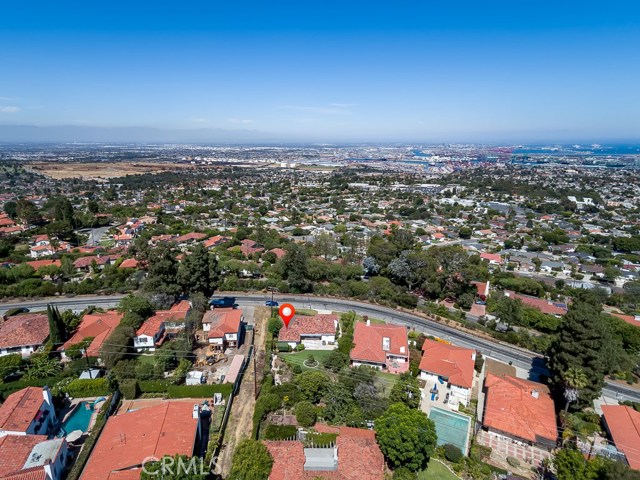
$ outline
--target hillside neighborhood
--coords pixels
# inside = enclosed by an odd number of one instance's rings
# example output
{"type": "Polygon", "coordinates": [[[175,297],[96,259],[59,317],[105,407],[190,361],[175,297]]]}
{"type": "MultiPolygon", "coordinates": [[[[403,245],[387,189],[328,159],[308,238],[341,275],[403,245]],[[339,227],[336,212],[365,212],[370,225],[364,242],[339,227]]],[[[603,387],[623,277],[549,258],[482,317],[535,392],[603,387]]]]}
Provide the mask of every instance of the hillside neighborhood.
{"type": "Polygon", "coordinates": [[[115,178],[108,181],[51,179],[15,162],[2,165],[0,235],[0,309],[0,480],[121,480],[153,478],[167,463],[187,465],[189,479],[463,479],[532,478],[634,480],[640,475],[640,181],[627,170],[568,169],[495,165],[459,170],[434,178],[357,166],[329,170],[225,166],[115,178]],[[286,326],[277,311],[284,302],[294,305],[296,314],[286,326]]]}

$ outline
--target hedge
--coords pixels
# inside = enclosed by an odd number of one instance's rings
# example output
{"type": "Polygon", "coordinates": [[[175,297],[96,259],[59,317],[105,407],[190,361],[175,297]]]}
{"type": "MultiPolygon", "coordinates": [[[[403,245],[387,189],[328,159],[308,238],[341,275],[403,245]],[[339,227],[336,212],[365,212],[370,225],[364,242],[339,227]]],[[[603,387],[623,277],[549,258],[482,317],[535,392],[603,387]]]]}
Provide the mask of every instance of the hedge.
{"type": "Polygon", "coordinates": [[[288,440],[297,436],[297,428],[293,425],[278,425],[270,424],[266,426],[264,434],[264,438],[267,440],[288,440]]]}
{"type": "Polygon", "coordinates": [[[134,399],[138,397],[140,393],[139,386],[137,380],[133,379],[125,379],[120,383],[119,387],[122,394],[126,399],[134,399]]]}
{"type": "Polygon", "coordinates": [[[233,384],[218,384],[214,385],[182,386],[172,385],[168,387],[168,394],[169,398],[206,398],[213,397],[215,393],[222,393],[223,397],[231,395],[233,388],[233,384]]]}
{"type": "Polygon", "coordinates": [[[0,396],[4,401],[10,395],[15,392],[27,387],[33,386],[37,387],[52,386],[61,381],[64,377],[49,377],[42,379],[22,379],[17,381],[5,383],[0,383],[0,396]]]}
{"type": "Polygon", "coordinates": [[[167,393],[168,389],[171,384],[167,381],[155,380],[147,380],[138,382],[140,391],[142,393],[167,393]]]}
{"type": "Polygon", "coordinates": [[[276,347],[279,352],[289,352],[292,350],[290,345],[288,343],[284,342],[277,342],[276,347]]]}
{"type": "Polygon", "coordinates": [[[92,379],[76,379],[70,382],[64,390],[67,393],[72,397],[90,397],[105,396],[109,394],[109,386],[107,378],[92,379]]]}

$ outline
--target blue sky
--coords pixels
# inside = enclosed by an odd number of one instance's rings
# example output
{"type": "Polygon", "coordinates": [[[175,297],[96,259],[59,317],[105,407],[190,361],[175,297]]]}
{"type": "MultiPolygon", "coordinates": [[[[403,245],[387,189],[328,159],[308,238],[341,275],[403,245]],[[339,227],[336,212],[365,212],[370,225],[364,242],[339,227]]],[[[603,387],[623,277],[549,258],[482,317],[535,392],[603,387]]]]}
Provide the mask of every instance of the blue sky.
{"type": "Polygon", "coordinates": [[[141,0],[98,2],[14,2],[4,6],[0,21],[0,124],[27,125],[147,126],[179,129],[210,128],[257,130],[281,139],[336,141],[579,141],[640,140],[640,3],[632,1],[467,1],[463,0],[313,1],[219,1],[146,2],[141,0]]]}

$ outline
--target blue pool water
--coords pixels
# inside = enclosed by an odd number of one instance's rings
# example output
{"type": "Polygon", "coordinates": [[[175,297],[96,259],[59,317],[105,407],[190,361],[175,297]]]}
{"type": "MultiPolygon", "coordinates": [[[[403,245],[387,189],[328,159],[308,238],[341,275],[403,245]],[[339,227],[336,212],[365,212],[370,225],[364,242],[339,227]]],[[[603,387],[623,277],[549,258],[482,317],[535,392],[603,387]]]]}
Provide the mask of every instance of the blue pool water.
{"type": "Polygon", "coordinates": [[[64,422],[61,427],[67,435],[68,434],[75,430],[81,430],[85,433],[88,429],[89,423],[94,409],[93,402],[89,402],[83,401],[77,406],[71,414],[64,422]]]}

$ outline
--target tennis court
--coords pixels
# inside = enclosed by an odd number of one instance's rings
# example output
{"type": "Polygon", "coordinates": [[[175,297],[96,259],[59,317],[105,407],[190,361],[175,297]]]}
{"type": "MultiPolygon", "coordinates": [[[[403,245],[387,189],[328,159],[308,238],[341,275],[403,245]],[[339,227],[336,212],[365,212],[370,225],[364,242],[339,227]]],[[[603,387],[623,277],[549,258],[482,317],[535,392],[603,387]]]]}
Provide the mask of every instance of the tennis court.
{"type": "Polygon", "coordinates": [[[438,438],[437,445],[452,444],[460,448],[462,452],[466,455],[468,451],[469,434],[471,418],[465,415],[442,409],[436,407],[432,407],[429,414],[429,418],[434,421],[438,438]]]}

